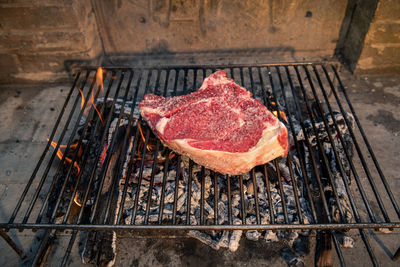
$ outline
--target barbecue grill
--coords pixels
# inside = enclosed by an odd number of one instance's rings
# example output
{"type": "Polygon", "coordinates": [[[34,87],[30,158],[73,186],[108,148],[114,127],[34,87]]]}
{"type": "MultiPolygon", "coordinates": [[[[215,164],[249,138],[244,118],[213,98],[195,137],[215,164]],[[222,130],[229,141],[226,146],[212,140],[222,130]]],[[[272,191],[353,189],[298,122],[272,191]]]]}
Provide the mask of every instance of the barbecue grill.
{"type": "Polygon", "coordinates": [[[378,266],[365,229],[389,229],[400,228],[400,211],[394,195],[382,171],[355,112],[340,78],[339,65],[334,62],[323,63],[263,64],[216,66],[174,66],[107,68],[100,69],[89,67],[77,69],[73,74],[74,81],[41,156],[8,222],[0,224],[1,235],[22,257],[23,253],[5,233],[10,229],[46,229],[47,233],[34,261],[40,262],[49,243],[59,232],[70,228],[73,232],[61,266],[65,265],[79,231],[137,230],[142,229],[207,230],[308,230],[325,231],[330,234],[341,265],[345,265],[336,231],[358,230],[373,265],[378,266]],[[224,69],[229,77],[252,92],[254,97],[262,101],[288,127],[290,135],[290,152],[281,169],[281,158],[255,168],[250,173],[237,176],[222,176],[183,158],[164,147],[140,118],[137,103],[148,93],[169,96],[186,94],[197,90],[206,76],[219,69],[224,69]],[[219,205],[222,190],[226,196],[227,220],[221,220],[219,205]],[[197,197],[198,209],[193,207],[195,185],[201,194],[197,197]],[[169,184],[173,200],[166,202],[169,184]],[[180,182],[183,186],[184,196],[178,195],[180,182]],[[278,210],[274,203],[278,195],[281,203],[278,210]],[[253,202],[245,201],[245,196],[253,194],[253,202]],[[252,206],[252,220],[247,220],[250,206],[252,206]],[[23,205],[31,195],[29,205],[23,205]],[[283,219],[276,219],[279,212],[283,219]],[[284,195],[291,194],[292,200],[284,195]],[[331,152],[327,154],[327,145],[331,152]]]}

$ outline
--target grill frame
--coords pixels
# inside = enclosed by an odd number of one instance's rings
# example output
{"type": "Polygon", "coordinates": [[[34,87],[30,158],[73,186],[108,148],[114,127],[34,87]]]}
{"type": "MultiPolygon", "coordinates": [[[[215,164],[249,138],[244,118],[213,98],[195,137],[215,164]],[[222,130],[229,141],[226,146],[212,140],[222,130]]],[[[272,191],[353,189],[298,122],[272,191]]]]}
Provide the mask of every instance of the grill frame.
{"type": "MultiPolygon", "coordinates": [[[[57,173],[61,170],[65,156],[70,148],[78,129],[80,119],[87,104],[89,96],[97,88],[94,74],[98,68],[88,67],[77,72],[72,86],[55,124],[47,144],[32,175],[29,180],[8,222],[0,224],[0,228],[5,230],[14,229],[49,229],[47,239],[55,236],[55,230],[62,230],[69,229],[74,230],[63,262],[65,263],[76,237],[78,231],[87,230],[130,230],[153,229],[196,230],[317,230],[328,230],[332,235],[335,248],[341,264],[344,265],[344,260],[334,230],[343,229],[358,229],[373,264],[378,265],[364,229],[391,228],[400,228],[400,211],[386,178],[381,169],[375,155],[351,103],[339,74],[340,65],[335,62],[307,62],[303,63],[259,64],[185,66],[132,67],[127,68],[107,67],[103,68],[112,75],[120,72],[118,78],[110,80],[104,98],[106,100],[115,81],[117,85],[113,102],[113,109],[120,92],[124,87],[122,111],[132,87],[135,93],[131,94],[133,103],[143,96],[138,93],[143,82],[145,90],[144,95],[149,88],[150,78],[154,71],[158,74],[155,83],[155,91],[159,93],[161,72],[166,71],[168,75],[165,80],[164,93],[166,96],[170,73],[175,70],[175,76],[173,88],[173,94],[177,94],[178,79],[181,72],[187,77],[189,71],[194,69],[194,77],[193,88],[187,90],[187,78],[183,82],[183,91],[186,93],[194,91],[196,86],[196,76],[200,69],[205,79],[207,70],[213,72],[219,69],[229,68],[233,74],[234,69],[239,70],[241,83],[243,80],[243,70],[247,69],[250,74],[250,91],[254,90],[253,69],[258,70],[263,95],[267,86],[262,82],[260,70],[265,68],[268,72],[269,82],[276,103],[278,103],[276,94],[277,90],[282,90],[282,96],[285,89],[281,75],[285,74],[289,81],[289,87],[293,90],[293,82],[290,78],[293,70],[302,90],[305,102],[307,103],[306,92],[306,86],[302,84],[304,79],[300,75],[299,70],[302,69],[308,79],[309,87],[317,101],[319,95],[317,90],[321,91],[324,101],[328,103],[329,113],[334,114],[329,99],[332,94],[342,114],[346,109],[342,104],[341,97],[354,118],[362,140],[357,139],[356,135],[349,126],[350,133],[363,169],[357,170],[352,166],[353,176],[360,191],[370,221],[363,220],[358,213],[352,194],[347,195],[352,205],[352,210],[356,223],[333,223],[328,215],[328,223],[290,224],[287,217],[286,204],[283,203],[285,218],[285,224],[274,224],[272,219],[272,224],[261,224],[258,204],[256,196],[256,212],[257,224],[248,224],[234,225],[232,218],[232,212],[229,213],[229,225],[204,225],[204,204],[202,204],[200,219],[202,225],[190,225],[189,216],[187,216],[186,225],[177,225],[174,217],[172,224],[163,224],[159,219],[158,224],[146,225],[121,225],[122,205],[117,217],[117,223],[107,223],[109,212],[104,216],[103,223],[95,222],[95,215],[100,196],[98,192],[94,205],[94,211],[90,217],[89,223],[82,224],[83,207],[80,212],[76,223],[67,223],[67,215],[61,223],[55,222],[57,208],[54,210],[49,222],[43,222],[44,212],[52,190],[53,186],[46,193],[46,199],[40,209],[39,214],[35,222],[28,222],[32,217],[32,211],[41,192],[45,190],[43,186],[53,165],[57,165],[54,160],[63,138],[68,135],[68,125],[73,119],[73,113],[66,114],[67,107],[75,94],[75,99],[71,111],[77,109],[79,100],[77,89],[80,84],[88,88],[83,107],[80,111],[73,130],[69,138],[63,158],[58,162],[57,173]],[[385,222],[379,222],[373,212],[358,176],[361,171],[365,172],[385,222]],[[44,168],[46,155],[50,151],[51,157],[42,176],[37,189],[22,219],[18,221],[17,217],[21,214],[21,208],[31,186],[36,178],[40,168],[44,168]],[[388,215],[376,182],[382,183],[386,194],[389,198],[397,217],[388,215]],[[375,179],[370,171],[371,164],[366,162],[364,153],[360,147],[360,142],[366,148],[380,179],[375,179]],[[69,116],[57,141],[57,145],[52,153],[50,147],[63,118],[65,114],[69,116]],[[135,83],[133,77],[138,70],[142,74],[147,71],[146,81],[142,81],[142,75],[135,83]],[[321,79],[323,73],[329,85],[330,94],[325,88],[321,79]],[[273,81],[271,73],[274,69],[278,75],[278,84],[273,81]],[[335,83],[330,77],[328,71],[332,72],[338,84],[336,89],[335,83]],[[126,86],[121,86],[124,81],[126,86]]],[[[77,156],[77,151],[73,156],[67,176],[71,175],[73,164],[77,156]]],[[[347,192],[352,192],[345,175],[342,175],[347,192]]],[[[202,198],[200,203],[204,203],[204,174],[202,184],[202,198]]],[[[228,185],[228,204],[231,211],[230,188],[228,185]]],[[[146,131],[145,147],[149,139],[150,131],[146,131]]],[[[106,169],[111,159],[107,154],[105,161],[106,169]]],[[[327,203],[322,194],[323,208],[327,209],[327,203]]],[[[105,129],[109,127],[111,115],[107,118],[105,129]]],[[[126,152],[126,137],[121,150],[126,152]]],[[[114,134],[110,146],[117,142],[114,134]]],[[[313,214],[317,222],[316,210],[312,208],[313,214]]],[[[113,194],[109,194],[108,205],[111,201],[113,194]]],[[[140,137],[137,130],[134,135],[136,139],[140,137]]],[[[278,181],[280,184],[282,178],[278,172],[278,181]]],[[[57,198],[57,207],[63,194],[57,198]]],[[[52,185],[57,183],[57,178],[53,178],[52,185]]],[[[67,214],[69,214],[72,203],[71,199],[67,214]]],[[[291,160],[289,155],[288,162],[290,171],[291,160]]],[[[106,171],[104,171],[101,183],[103,183],[106,171]]],[[[97,119],[95,128],[101,124],[97,119]]],[[[322,146],[318,137],[317,138],[318,146],[322,146]]],[[[154,172],[152,172],[151,181],[154,181],[154,172]]],[[[190,204],[190,193],[186,202],[190,204]]],[[[322,112],[322,107],[318,105],[317,109],[322,112]]],[[[296,179],[291,172],[292,182],[296,179]]],[[[328,135],[331,141],[332,137],[328,129],[328,135]]],[[[85,192],[86,200],[90,191],[85,192]]],[[[88,117],[95,116],[93,111],[88,117]]],[[[133,119],[128,122],[132,127],[133,119]]],[[[135,109],[131,109],[131,118],[135,109]]],[[[279,110],[277,110],[279,119],[281,119],[279,110]]],[[[345,118],[347,126],[351,124],[345,118]]],[[[155,149],[155,158],[159,152],[155,149]]],[[[115,177],[114,182],[122,177],[115,177]]],[[[191,182],[187,183],[190,191],[191,182]]],[[[123,152],[118,156],[124,158],[123,152]]],[[[332,119],[337,129],[336,121],[332,119]]],[[[143,168],[143,158],[140,166],[143,168]]],[[[190,215],[190,205],[187,206],[190,215]]],[[[84,127],[88,125],[88,118],[84,127]]],[[[78,142],[82,144],[82,137],[78,142]]],[[[254,183],[255,189],[257,193],[256,183],[254,183]]],[[[103,134],[102,140],[107,137],[103,134]]],[[[97,91],[94,98],[98,97],[97,91]]],[[[176,206],[173,213],[176,214],[176,206]]],[[[297,187],[293,186],[294,192],[297,187]]],[[[227,177],[229,183],[231,178],[227,177]]],[[[73,192],[75,195],[77,187],[73,192]]],[[[267,100],[264,95],[263,100],[267,100]]],[[[291,120],[289,115],[289,125],[291,120]]],[[[148,208],[146,213],[148,218],[148,208]]],[[[119,119],[123,118],[122,114],[119,119]]]]}

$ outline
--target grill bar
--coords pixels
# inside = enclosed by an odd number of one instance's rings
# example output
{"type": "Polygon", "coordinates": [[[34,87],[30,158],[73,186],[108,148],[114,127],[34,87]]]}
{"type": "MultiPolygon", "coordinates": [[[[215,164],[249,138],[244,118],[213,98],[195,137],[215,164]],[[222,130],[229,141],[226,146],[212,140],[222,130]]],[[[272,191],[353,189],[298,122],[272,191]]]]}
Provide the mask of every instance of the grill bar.
{"type": "Polygon", "coordinates": [[[98,68],[88,68],[78,71],[44,150],[8,222],[0,224],[0,229],[49,229],[55,235],[55,230],[73,230],[62,264],[65,265],[79,231],[90,230],[138,230],[142,229],[199,230],[306,230],[326,231],[331,235],[341,266],[345,265],[336,230],[357,229],[374,266],[379,265],[365,229],[400,228],[398,203],[381,169],[357,117],[334,63],[302,63],[298,64],[253,64],[222,66],[171,66],[124,68],[106,68],[103,93],[97,83],[98,68]],[[148,92],[166,96],[185,94],[197,90],[206,76],[223,68],[229,76],[248,89],[287,125],[291,136],[290,152],[286,160],[278,159],[238,176],[221,175],[201,167],[164,147],[139,117],[137,103],[148,92]],[[350,116],[354,119],[362,138],[358,140],[350,116]],[[101,104],[100,111],[90,107],[91,95],[95,104],[101,104]],[[66,146],[62,157],[58,154],[65,138],[66,146]],[[353,156],[348,145],[349,141],[355,148],[357,156],[353,156]],[[372,166],[362,150],[365,146],[371,158],[372,166]],[[53,140],[57,140],[54,151],[48,153],[53,140]],[[365,173],[368,183],[363,186],[361,173],[365,173]],[[41,177],[36,188],[31,188],[37,176],[41,177]],[[344,126],[350,132],[347,137],[342,130],[344,126]],[[90,108],[89,114],[83,114],[86,107],[90,108]],[[321,135],[320,130],[325,128],[325,135],[321,135]],[[332,158],[336,159],[336,165],[332,165],[332,158]],[[343,190],[338,187],[339,182],[343,184],[343,190]],[[330,100],[329,88],[334,100],[330,100]]]}
{"type": "MultiPolygon", "coordinates": [[[[384,175],[376,158],[371,146],[361,125],[352,105],[346,92],[345,88],[342,83],[336,68],[333,65],[332,68],[339,82],[340,88],[353,115],[359,130],[367,147],[368,151],[371,156],[375,166],[384,185],[390,199],[396,211],[398,218],[400,218],[400,210],[397,202],[394,197],[392,192],[387,181],[387,180],[384,175]]],[[[333,88],[333,92],[338,103],[340,107],[341,106],[338,100],[337,95],[334,89],[333,88]]]]}

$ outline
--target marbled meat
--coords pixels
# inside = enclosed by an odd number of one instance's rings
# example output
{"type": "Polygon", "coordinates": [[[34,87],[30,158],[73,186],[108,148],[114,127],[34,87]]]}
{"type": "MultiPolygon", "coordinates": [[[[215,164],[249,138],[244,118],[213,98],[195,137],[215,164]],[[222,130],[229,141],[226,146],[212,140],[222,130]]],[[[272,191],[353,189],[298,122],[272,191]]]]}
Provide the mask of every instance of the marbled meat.
{"type": "Polygon", "coordinates": [[[199,164],[223,174],[237,175],[251,170],[254,166],[266,163],[280,156],[286,156],[288,149],[288,137],[286,127],[259,101],[253,98],[251,93],[227,77],[225,71],[220,70],[207,77],[199,90],[187,95],[172,97],[163,97],[148,93],[139,104],[141,116],[147,121],[153,131],[164,144],[176,152],[187,156],[199,164]]]}

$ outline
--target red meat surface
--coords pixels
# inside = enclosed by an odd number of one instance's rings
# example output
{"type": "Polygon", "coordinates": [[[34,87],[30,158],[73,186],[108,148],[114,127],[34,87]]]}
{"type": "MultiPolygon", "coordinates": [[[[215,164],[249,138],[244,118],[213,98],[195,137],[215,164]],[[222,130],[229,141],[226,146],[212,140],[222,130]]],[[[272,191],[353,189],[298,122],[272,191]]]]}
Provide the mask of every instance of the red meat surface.
{"type": "Polygon", "coordinates": [[[221,70],[212,74],[204,80],[203,84],[199,90],[188,95],[173,97],[163,97],[150,94],[145,95],[144,100],[139,103],[140,113],[147,121],[153,131],[162,141],[166,145],[177,152],[188,156],[198,163],[221,173],[236,174],[246,172],[256,165],[262,164],[280,156],[285,156],[288,148],[288,140],[286,128],[261,102],[253,98],[251,93],[231,80],[227,78],[225,72],[221,70]]]}

